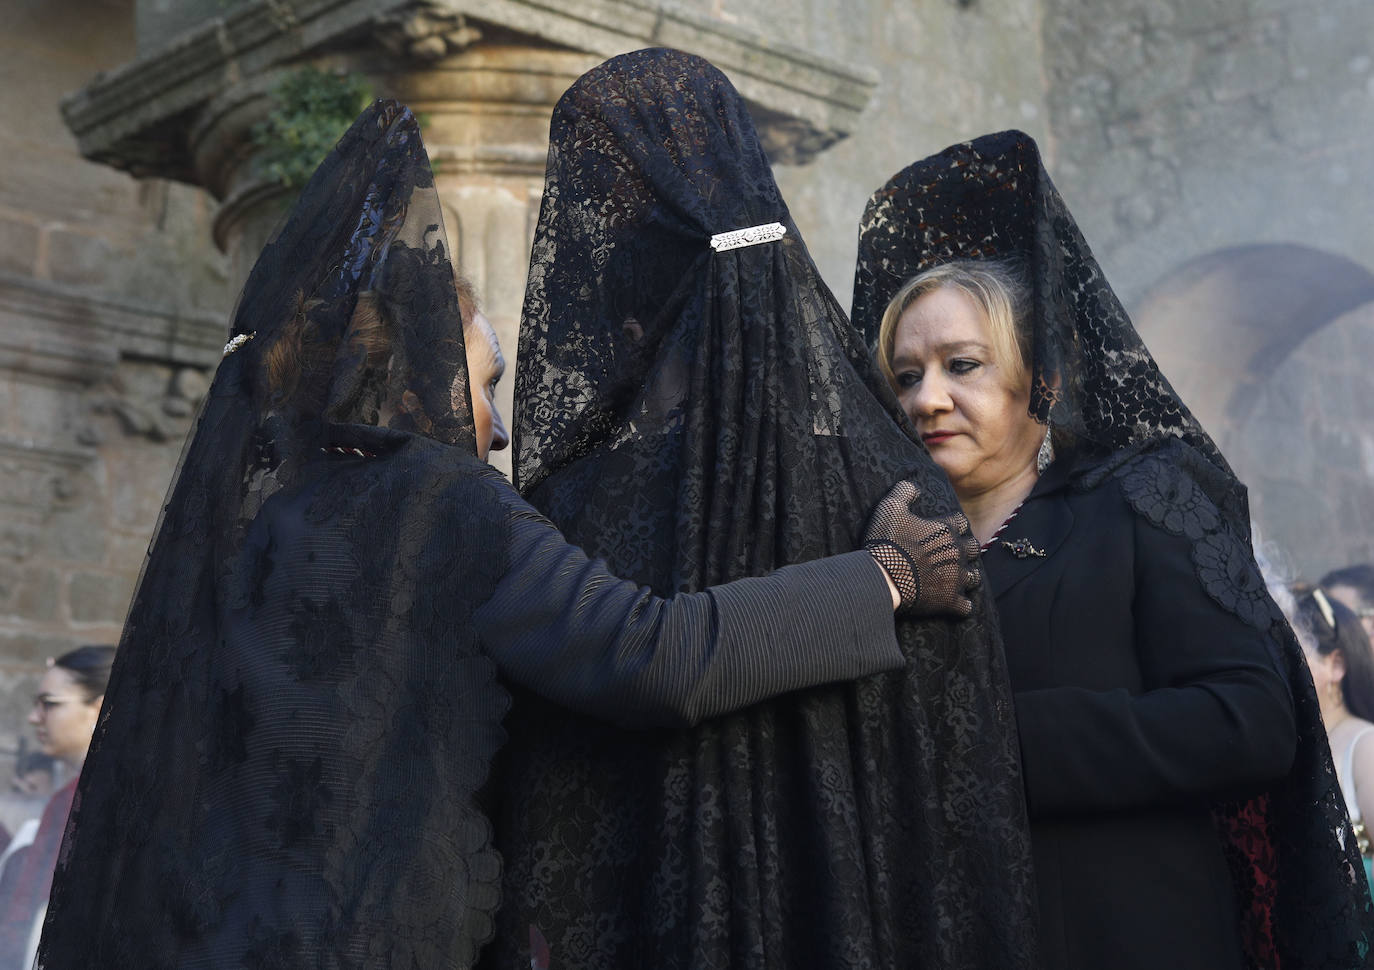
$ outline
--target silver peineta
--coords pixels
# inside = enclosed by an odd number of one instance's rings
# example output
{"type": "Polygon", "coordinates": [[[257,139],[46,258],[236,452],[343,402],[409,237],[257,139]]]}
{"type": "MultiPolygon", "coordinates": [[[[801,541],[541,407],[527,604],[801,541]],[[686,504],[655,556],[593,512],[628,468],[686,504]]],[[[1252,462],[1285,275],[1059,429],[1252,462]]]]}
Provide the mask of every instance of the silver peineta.
{"type": "Polygon", "coordinates": [[[730,231],[713,235],[710,241],[711,248],[717,252],[741,248],[776,241],[784,237],[787,231],[783,224],[774,222],[730,231]]]}

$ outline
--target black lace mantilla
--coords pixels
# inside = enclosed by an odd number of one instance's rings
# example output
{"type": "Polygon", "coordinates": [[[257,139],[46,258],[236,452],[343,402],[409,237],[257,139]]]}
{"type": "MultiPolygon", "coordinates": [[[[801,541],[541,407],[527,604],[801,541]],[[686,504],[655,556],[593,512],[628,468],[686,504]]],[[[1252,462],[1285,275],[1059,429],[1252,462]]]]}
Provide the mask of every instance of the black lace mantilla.
{"type": "Polygon", "coordinates": [[[1292,632],[1266,592],[1251,550],[1247,495],[1219,451],[1164,378],[1121,306],[1045,170],[1033,139],[1012,130],[961,143],[905,168],[872,196],[861,224],[852,319],[874,341],[885,306],[904,282],[925,269],[953,259],[1013,258],[1024,264],[1032,284],[1034,332],[1031,414],[1067,433],[1075,445],[1075,486],[1090,489],[1115,476],[1133,510],[1156,526],[1192,542],[1192,562],[1202,586],[1218,604],[1266,634],[1271,654],[1291,686],[1299,732],[1297,755],[1288,778],[1251,802],[1218,807],[1217,817],[1240,896],[1247,954],[1253,968],[1363,967],[1374,944],[1374,913],[1332,763],[1309,672],[1292,632]]]}
{"type": "MultiPolygon", "coordinates": [[[[614,58],[575,82],[554,111],[545,193],[533,247],[516,380],[516,470],[520,489],[575,542],[661,594],[692,589],[855,548],[868,512],[898,478],[914,478],[925,515],[945,515],[958,508],[944,477],[894,420],[896,405],[861,341],[824,285],[784,205],[744,104],[726,78],[699,57],[652,49],[614,58]],[[779,241],[713,254],[712,234],[775,222],[788,228],[779,241]]],[[[569,717],[526,696],[518,699],[494,797],[506,877],[500,932],[483,966],[524,966],[531,925],[547,939],[554,967],[695,968],[1034,967],[1035,961],[1028,834],[1006,670],[985,597],[978,595],[973,619],[899,623],[899,640],[911,662],[903,673],[795,695],[686,731],[631,735],[569,717]]]]}
{"type": "Polygon", "coordinates": [[[506,522],[481,510],[498,509],[496,473],[475,458],[461,323],[437,197],[415,118],[398,104],[379,102],[359,119],[321,166],[251,273],[236,311],[234,333],[255,335],[222,361],[181,462],[131,607],[101,717],[82,775],[55,883],[38,963],[43,967],[115,970],[202,967],[466,967],[493,932],[501,868],[474,794],[486,779],[509,700],[470,632],[470,617],[505,571],[506,522]]]}

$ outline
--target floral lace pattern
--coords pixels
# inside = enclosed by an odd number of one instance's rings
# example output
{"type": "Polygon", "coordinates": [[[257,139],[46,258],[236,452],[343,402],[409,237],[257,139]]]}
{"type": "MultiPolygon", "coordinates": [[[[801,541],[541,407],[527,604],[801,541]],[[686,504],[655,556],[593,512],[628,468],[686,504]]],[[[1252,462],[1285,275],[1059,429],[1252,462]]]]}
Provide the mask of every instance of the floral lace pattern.
{"type": "Polygon", "coordinates": [[[467,383],[461,324],[430,171],[414,116],[395,103],[379,103],[362,116],[319,170],[252,272],[238,306],[234,331],[257,334],[222,362],[180,466],[134,599],[78,792],[52,895],[39,966],[123,970],[130,967],[466,967],[494,930],[501,868],[476,798],[497,748],[509,699],[470,631],[472,611],[489,597],[506,567],[507,536],[492,470],[474,457],[471,411],[452,404],[467,383]]]}
{"type": "MultiPolygon", "coordinates": [[[[577,544],[664,596],[855,548],[869,510],[904,475],[918,482],[924,515],[948,515],[957,505],[943,476],[895,421],[895,401],[821,279],[784,205],[743,103],[725,77],[698,57],[658,49],[616,57],[574,83],[554,112],[546,189],[533,249],[516,380],[516,470],[520,489],[577,544]],[[788,228],[782,240],[713,254],[712,234],[776,221],[788,228]]],[[[629,734],[571,716],[521,694],[493,798],[507,878],[499,932],[482,963],[503,968],[525,964],[531,925],[547,939],[552,966],[697,968],[1030,967],[1035,965],[1028,833],[1005,666],[983,595],[970,621],[899,622],[899,640],[911,663],[898,674],[793,695],[687,731],[629,734]]]]}
{"type": "Polygon", "coordinates": [[[861,223],[852,320],[874,341],[886,304],[905,281],[928,267],[954,259],[1013,258],[1025,264],[1032,286],[1032,415],[1071,435],[1078,453],[1077,486],[1089,490],[1115,474],[1133,510],[1160,528],[1192,541],[1192,560],[1200,583],[1218,604],[1266,634],[1272,657],[1291,685],[1299,731],[1297,755],[1289,777],[1253,802],[1216,809],[1241,901],[1248,958],[1253,968],[1360,966],[1374,941],[1374,911],[1353,842],[1306,664],[1291,631],[1269,598],[1251,553],[1246,493],[1215,446],[1163,377],[1098,266],[1045,169],[1033,139],[1011,130],[957,145],[905,168],[872,196],[861,223]]]}

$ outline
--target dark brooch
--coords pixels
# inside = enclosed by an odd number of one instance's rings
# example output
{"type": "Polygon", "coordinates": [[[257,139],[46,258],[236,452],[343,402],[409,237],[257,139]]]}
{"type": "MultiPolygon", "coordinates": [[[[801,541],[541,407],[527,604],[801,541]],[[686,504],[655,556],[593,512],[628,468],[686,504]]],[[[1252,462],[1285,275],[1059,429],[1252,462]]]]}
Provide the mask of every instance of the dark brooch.
{"type": "Polygon", "coordinates": [[[1047,555],[1044,550],[1036,549],[1029,539],[1022,538],[1010,540],[1003,540],[999,543],[1017,559],[1025,559],[1031,557],[1043,558],[1047,555]]]}

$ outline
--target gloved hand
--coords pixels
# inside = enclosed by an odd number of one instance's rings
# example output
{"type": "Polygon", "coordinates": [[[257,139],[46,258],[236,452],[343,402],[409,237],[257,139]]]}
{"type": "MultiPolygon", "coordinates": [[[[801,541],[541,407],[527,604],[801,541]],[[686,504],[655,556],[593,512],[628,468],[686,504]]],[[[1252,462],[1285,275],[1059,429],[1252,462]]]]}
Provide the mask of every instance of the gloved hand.
{"type": "Polygon", "coordinates": [[[957,514],[936,519],[925,519],[915,514],[911,506],[920,493],[911,481],[901,481],[894,486],[873,510],[862,543],[888,574],[901,596],[899,612],[917,616],[948,615],[966,618],[973,610],[968,594],[980,584],[979,545],[964,514],[957,514]]]}

